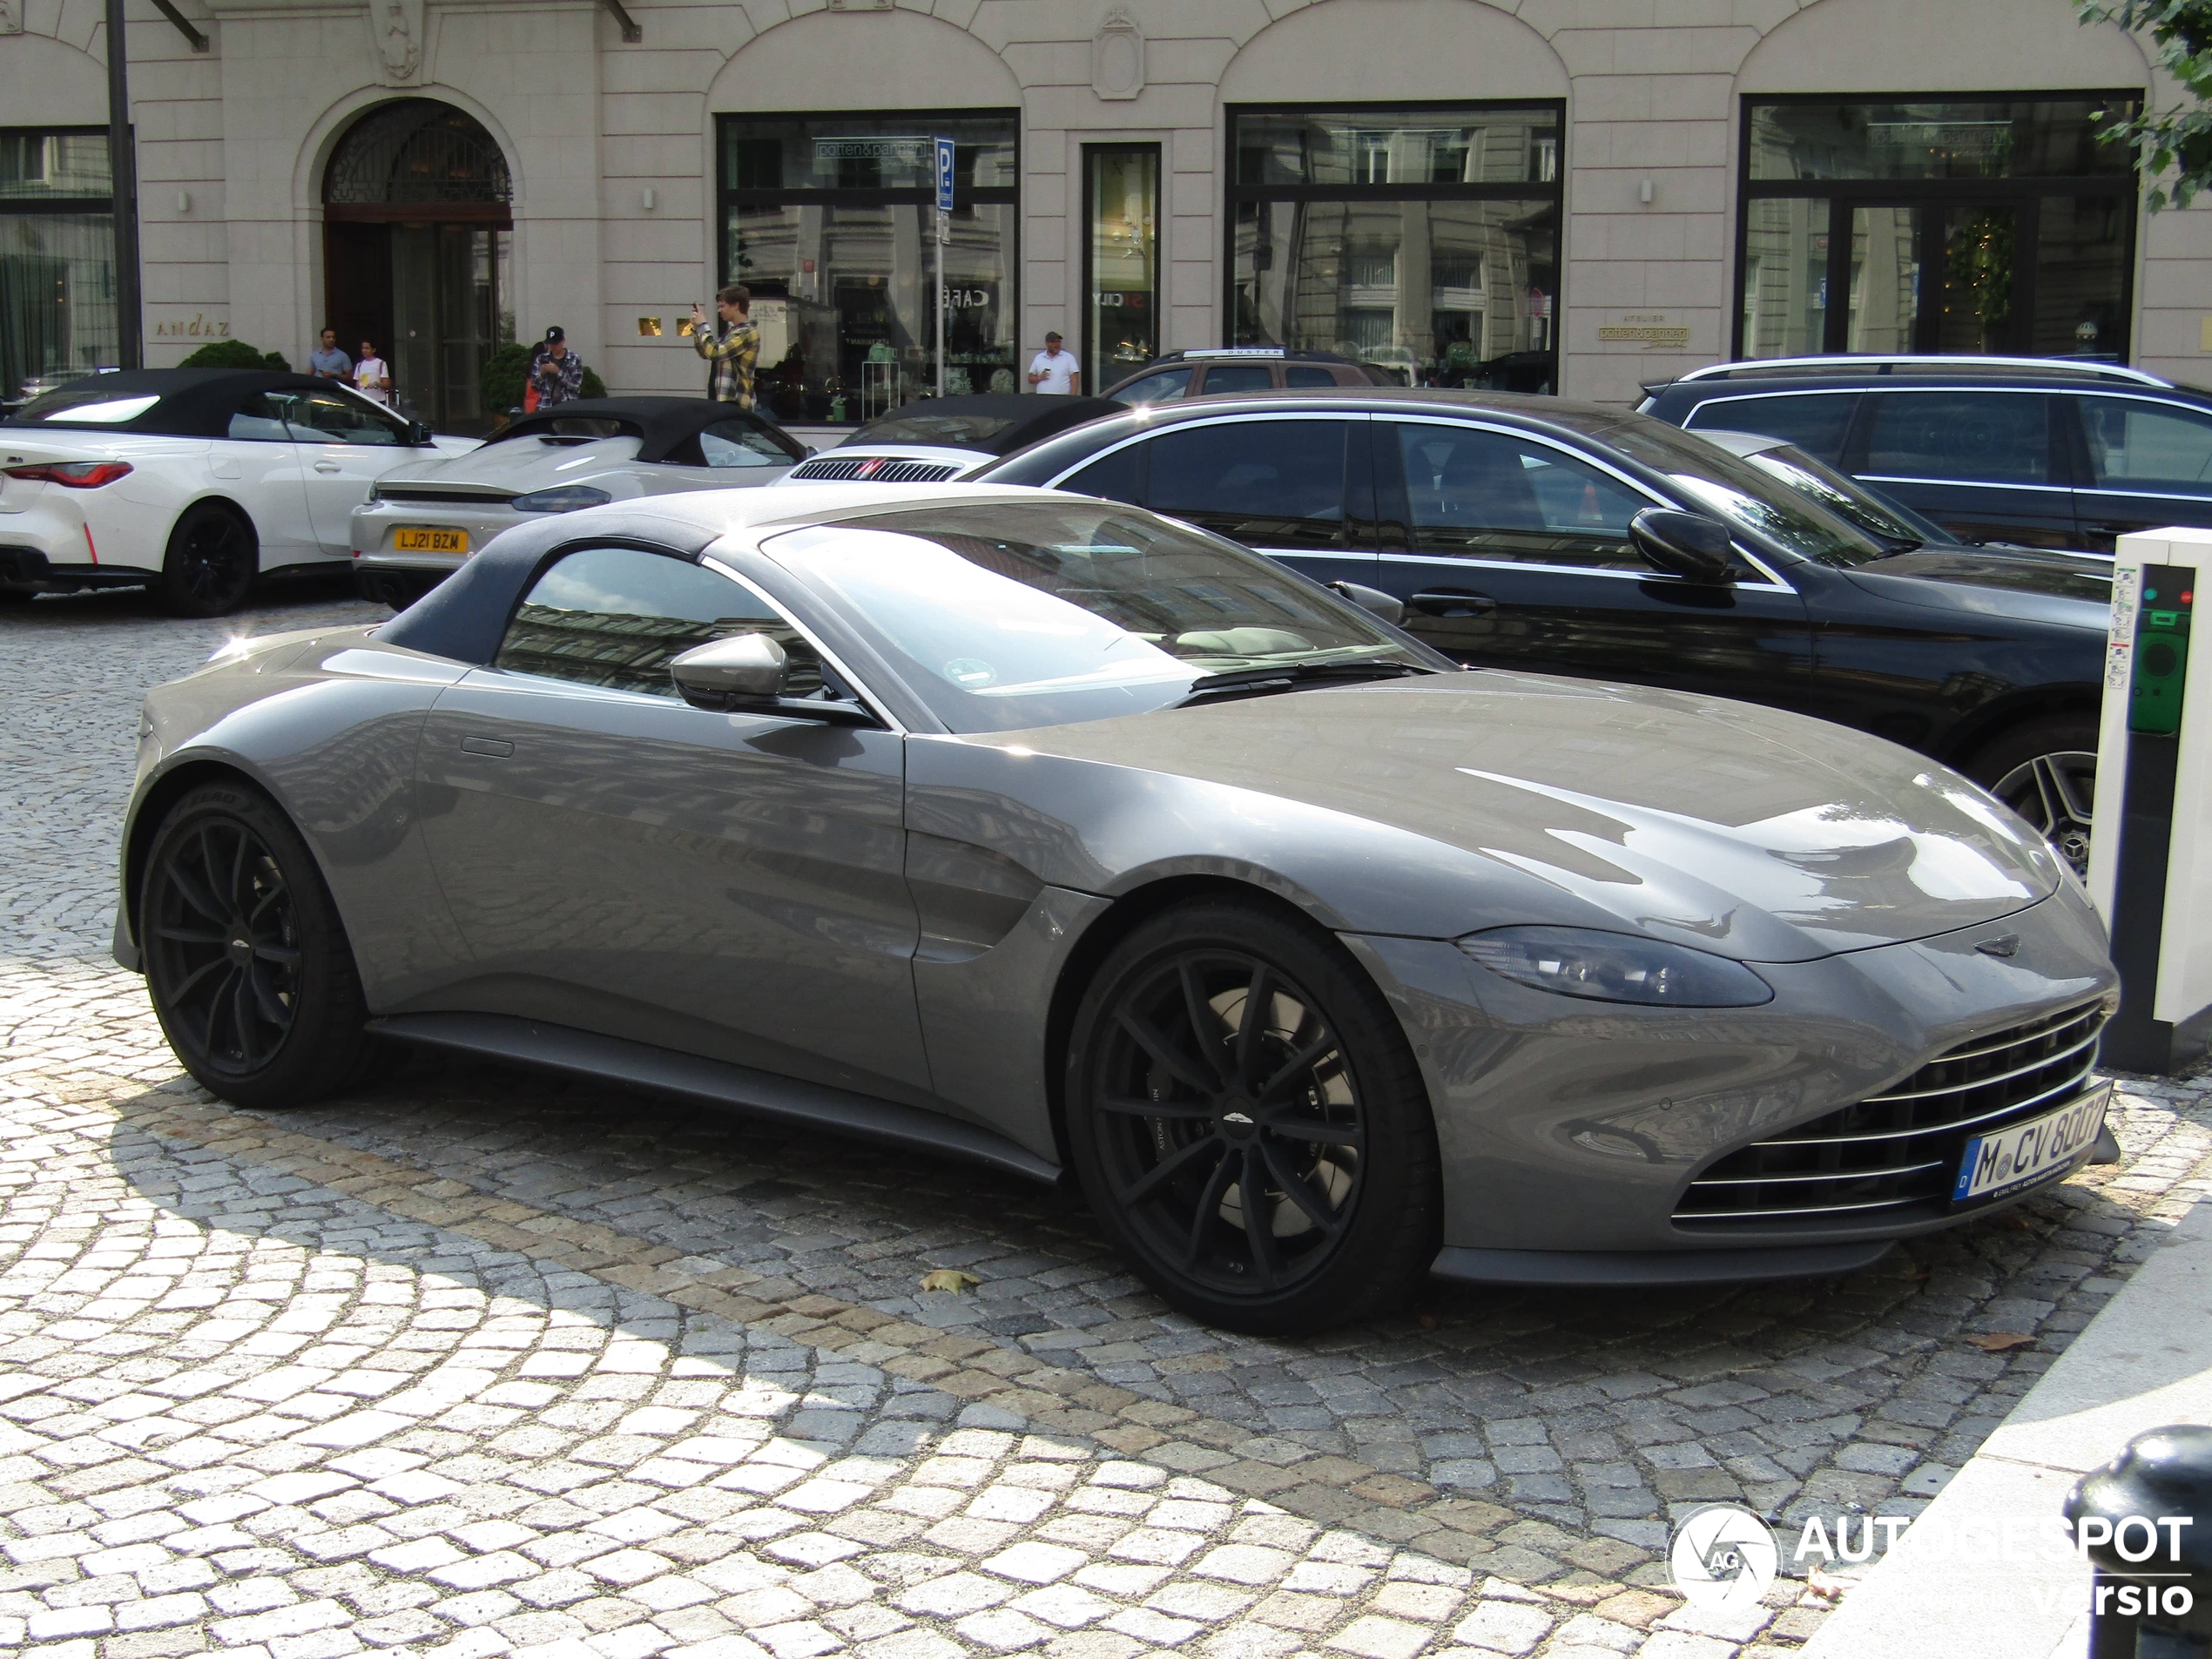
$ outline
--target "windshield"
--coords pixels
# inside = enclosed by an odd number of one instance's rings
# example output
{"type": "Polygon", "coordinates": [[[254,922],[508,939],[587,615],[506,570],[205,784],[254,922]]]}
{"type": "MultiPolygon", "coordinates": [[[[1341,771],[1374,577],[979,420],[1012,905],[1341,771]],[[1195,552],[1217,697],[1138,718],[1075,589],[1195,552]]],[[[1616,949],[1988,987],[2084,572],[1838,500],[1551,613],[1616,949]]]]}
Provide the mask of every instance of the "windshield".
{"type": "Polygon", "coordinates": [[[1738,529],[1751,531],[1803,557],[1829,564],[1855,565],[1885,556],[1896,550],[1858,525],[1824,509],[1753,464],[1695,435],[1647,416],[1633,415],[1596,435],[1631,457],[1665,474],[1700,503],[1738,529]]]}
{"type": "Polygon", "coordinates": [[[487,444],[510,442],[523,438],[536,438],[546,443],[575,445],[619,436],[642,437],[644,428],[637,421],[611,416],[562,416],[552,419],[529,418],[486,440],[487,444]]]}
{"type": "Polygon", "coordinates": [[[891,443],[981,448],[1014,424],[1011,418],[971,414],[926,414],[901,412],[867,422],[846,441],[846,444],[891,443]]]}
{"type": "Polygon", "coordinates": [[[1064,502],[978,502],[903,510],[791,531],[764,543],[764,550],[836,606],[951,730],[961,733],[1024,729],[1148,711],[1182,701],[1203,676],[1243,668],[1370,662],[1427,670],[1450,665],[1364,612],[1236,545],[1116,503],[1069,499],[1064,502]]]}
{"type": "MultiPolygon", "coordinates": [[[[1884,544],[1883,554],[1910,550],[1932,542],[1947,543],[1952,539],[1930,523],[1920,521],[1794,447],[1784,445],[1758,451],[1744,458],[1796,492],[1863,529],[1884,544]]],[[[1859,563],[1868,560],[1833,558],[1831,563],[1859,563]]]]}

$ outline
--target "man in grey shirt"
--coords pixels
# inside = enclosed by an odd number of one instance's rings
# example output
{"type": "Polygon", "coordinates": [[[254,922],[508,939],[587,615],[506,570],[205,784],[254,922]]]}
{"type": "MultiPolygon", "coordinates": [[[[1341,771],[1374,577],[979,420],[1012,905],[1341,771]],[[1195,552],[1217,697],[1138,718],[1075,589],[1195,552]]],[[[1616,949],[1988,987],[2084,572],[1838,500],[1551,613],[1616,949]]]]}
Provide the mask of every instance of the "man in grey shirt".
{"type": "Polygon", "coordinates": [[[314,376],[351,383],[354,365],[347,354],[337,347],[334,329],[327,327],[320,334],[319,347],[310,354],[310,371],[314,376]]]}

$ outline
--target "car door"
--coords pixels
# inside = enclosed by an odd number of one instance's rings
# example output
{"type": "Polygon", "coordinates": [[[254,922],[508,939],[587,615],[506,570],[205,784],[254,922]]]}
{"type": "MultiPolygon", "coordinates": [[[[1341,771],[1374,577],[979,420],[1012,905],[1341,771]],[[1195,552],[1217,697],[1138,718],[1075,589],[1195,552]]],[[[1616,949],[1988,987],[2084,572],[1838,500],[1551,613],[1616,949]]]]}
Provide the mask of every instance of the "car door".
{"type": "Polygon", "coordinates": [[[1789,584],[1746,561],[1731,583],[1700,584],[1656,571],[1635,553],[1628,527],[1637,512],[1663,502],[1628,477],[1553,441],[1525,433],[1442,418],[1379,420],[1373,423],[1382,541],[1379,585],[1408,604],[1406,627],[1432,645],[1470,664],[1648,684],[1797,707],[1809,698],[1811,639],[1804,602],[1789,584]]]}
{"type": "Polygon", "coordinates": [[[1861,454],[1846,469],[1966,540],[2062,548],[2074,546],[2076,536],[2070,462],[2049,393],[1968,388],[1888,390],[1875,395],[1861,454]]]}
{"type": "Polygon", "coordinates": [[[2085,395],[2064,399],[2079,417],[2088,471],[2087,484],[2074,493],[2081,547],[2110,553],[2119,535],[2171,526],[2212,527],[2212,414],[2181,404],[2130,395],[2085,395]]]}
{"type": "Polygon", "coordinates": [[[928,1086],[911,972],[920,924],[904,879],[903,738],[891,731],[692,708],[676,695],[666,665],[681,651],[731,634],[767,631],[791,653],[795,694],[820,685],[821,660],[804,635],[748,587],[705,565],[637,547],[588,547],[565,555],[536,582],[508,627],[493,662],[440,695],[418,751],[426,842],[443,894],[478,964],[469,1006],[591,1029],[871,1093],[917,1095],[928,1086]]]}
{"type": "Polygon", "coordinates": [[[320,553],[327,558],[351,557],[351,515],[368,501],[370,487],[387,471],[416,455],[408,443],[408,423],[360,398],[338,390],[314,389],[284,395],[286,419],[300,455],[301,474],[320,553]]]}
{"type": "Polygon", "coordinates": [[[1057,482],[1059,487],[1142,505],[1213,531],[1284,563],[1319,582],[1347,580],[1373,586],[1377,575],[1372,541],[1372,490],[1366,416],[1318,411],[1312,415],[1264,415],[1180,422],[1157,436],[1127,444],[1057,482]]]}
{"type": "Polygon", "coordinates": [[[234,500],[253,519],[260,544],[260,564],[266,570],[315,558],[320,556],[301,475],[301,460],[280,404],[259,392],[241,395],[228,418],[224,435],[211,442],[206,461],[208,493],[234,500]]]}

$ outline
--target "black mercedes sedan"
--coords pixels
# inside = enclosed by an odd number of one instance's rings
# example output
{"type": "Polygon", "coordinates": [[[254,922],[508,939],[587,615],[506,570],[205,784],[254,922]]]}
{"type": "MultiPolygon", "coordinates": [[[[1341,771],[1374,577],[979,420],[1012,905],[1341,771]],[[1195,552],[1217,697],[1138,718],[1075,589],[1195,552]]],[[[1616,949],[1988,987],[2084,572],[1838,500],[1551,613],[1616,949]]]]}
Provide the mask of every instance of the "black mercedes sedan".
{"type": "Polygon", "coordinates": [[[2086,868],[2107,606],[2101,577],[2060,556],[1930,541],[1925,520],[1878,514],[1878,499],[1806,457],[1747,455],[1639,414],[1543,397],[1382,389],[1270,393],[1135,409],[1060,434],[972,475],[972,482],[1049,485],[1148,507],[1227,536],[1330,583],[1379,590],[1414,636],[1470,664],[1623,681],[1753,701],[1851,725],[1928,754],[1992,789],[2086,868]]]}

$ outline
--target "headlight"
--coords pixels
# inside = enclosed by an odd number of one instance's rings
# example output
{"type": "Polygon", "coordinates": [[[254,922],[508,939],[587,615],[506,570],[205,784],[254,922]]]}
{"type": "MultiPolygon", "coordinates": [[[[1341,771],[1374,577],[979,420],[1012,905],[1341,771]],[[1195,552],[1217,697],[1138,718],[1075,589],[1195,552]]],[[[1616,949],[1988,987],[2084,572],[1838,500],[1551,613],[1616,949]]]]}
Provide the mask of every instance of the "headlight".
{"type": "Polygon", "coordinates": [[[1727,958],[1627,934],[1570,927],[1528,926],[1503,927],[1468,935],[1456,941],[1462,951],[1487,969],[1522,984],[1566,995],[1599,1001],[1684,1008],[1749,1007],[1765,1003],[1773,999],[1774,989],[1750,968],[1727,958]]]}
{"type": "Polygon", "coordinates": [[[566,485],[550,488],[513,497],[507,504],[515,510],[523,512],[563,513],[606,503],[614,498],[609,492],[594,487],[580,485],[566,485]]]}

